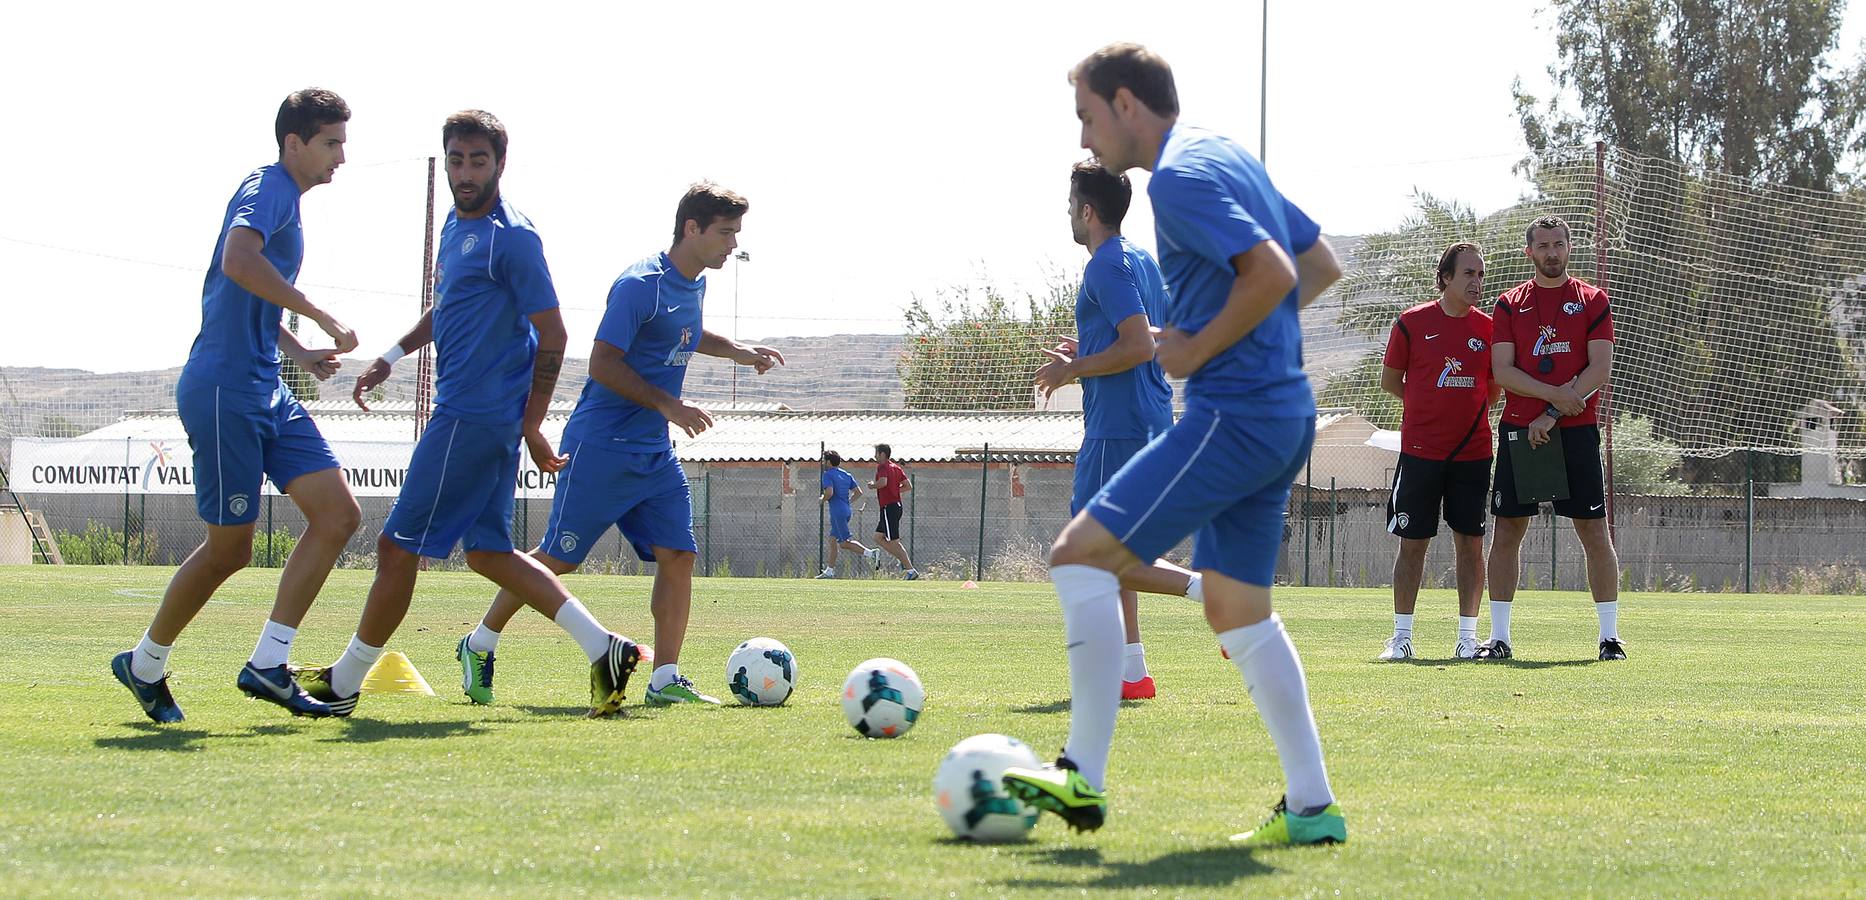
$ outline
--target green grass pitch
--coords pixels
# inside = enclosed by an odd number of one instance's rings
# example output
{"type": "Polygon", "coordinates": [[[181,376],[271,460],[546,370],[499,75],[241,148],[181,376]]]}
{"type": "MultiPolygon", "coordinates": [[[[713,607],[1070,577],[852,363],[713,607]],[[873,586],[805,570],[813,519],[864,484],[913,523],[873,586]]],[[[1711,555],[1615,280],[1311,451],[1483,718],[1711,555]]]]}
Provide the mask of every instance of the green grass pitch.
{"type": "MultiPolygon", "coordinates": [[[[1161,697],[1123,707],[1112,764],[1109,826],[1082,837],[1046,817],[1027,843],[976,847],[951,840],[930,799],[930,778],[947,748],[975,732],[1009,732],[1051,756],[1067,734],[1067,690],[1059,613],[1047,585],[701,579],[683,669],[708,691],[725,696],[724,658],[740,639],[766,634],[795,650],[801,683],[784,708],[642,709],[638,676],[624,720],[586,720],[587,667],[573,642],[539,616],[522,613],[500,646],[497,707],[472,708],[460,694],[452,648],[488,601],[488,585],[469,573],[427,573],[397,639],[438,696],[366,696],[354,720],[301,721],[239,695],[232,684],[268,607],[276,571],[237,575],[177,644],[170,667],[187,722],[156,728],[108,674],[108,659],[139,637],[170,572],[155,568],[0,568],[0,894],[770,895],[903,896],[997,893],[1289,895],[1860,895],[1866,887],[1866,612],[1859,597],[1631,595],[1622,604],[1630,661],[1594,663],[1595,620],[1582,594],[1525,594],[1514,617],[1519,660],[1486,665],[1445,661],[1456,635],[1448,592],[1426,592],[1416,633],[1419,664],[1373,663],[1391,624],[1385,591],[1280,589],[1277,604],[1302,655],[1334,785],[1349,820],[1348,845],[1247,853],[1225,838],[1256,823],[1282,790],[1275,754],[1243,687],[1190,602],[1146,597],[1141,624],[1161,697]],[[924,677],[930,698],[916,729],[898,741],[862,741],[843,721],[836,692],[850,667],[871,656],[899,656],[924,677]]],[[[295,654],[302,663],[333,660],[353,630],[370,572],[337,572],[305,623],[295,654]]],[[[646,579],[578,575],[569,584],[608,626],[647,640],[646,579]]]]}

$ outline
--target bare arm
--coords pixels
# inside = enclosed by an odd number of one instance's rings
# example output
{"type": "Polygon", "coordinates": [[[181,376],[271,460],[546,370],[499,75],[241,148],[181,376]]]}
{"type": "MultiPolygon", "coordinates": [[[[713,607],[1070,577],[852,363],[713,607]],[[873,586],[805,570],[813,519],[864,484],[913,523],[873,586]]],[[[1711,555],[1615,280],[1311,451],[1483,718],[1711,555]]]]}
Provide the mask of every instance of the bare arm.
{"type": "Polygon", "coordinates": [[[1338,258],[1326,238],[1318,237],[1315,244],[1296,257],[1296,265],[1299,308],[1306,308],[1322,293],[1342,276],[1342,270],[1338,258]]]}
{"type": "Polygon", "coordinates": [[[1380,386],[1383,391],[1403,401],[1404,395],[1405,371],[1383,365],[1382,369],[1380,386]]]}
{"type": "Polygon", "coordinates": [[[655,411],[680,428],[690,437],[698,435],[713,424],[711,416],[703,410],[690,404],[645,381],[625,360],[624,351],[599,339],[594,345],[590,361],[590,377],[605,387],[632,402],[655,411]]]}
{"type": "Polygon", "coordinates": [[[1105,350],[1086,356],[1072,357],[1058,350],[1040,349],[1042,353],[1051,359],[1037,371],[1034,381],[1047,396],[1068,383],[1085,378],[1113,374],[1135,368],[1153,359],[1154,343],[1149,321],[1144,313],[1128,316],[1118,324],[1116,341],[1105,350]]]}
{"type": "MultiPolygon", "coordinates": [[[[353,401],[361,408],[368,409],[363,399],[364,393],[383,383],[391,375],[393,363],[378,357],[358,377],[353,390],[353,401]]],[[[399,355],[414,352],[432,342],[432,308],[424,312],[413,328],[398,341],[399,355]]]]}
{"type": "Polygon", "coordinates": [[[763,374],[775,365],[784,365],[784,360],[780,352],[770,347],[744,344],[704,330],[697,349],[700,354],[728,359],[736,363],[755,368],[758,374],[763,374]]]}
{"type": "Polygon", "coordinates": [[[285,279],[263,255],[264,237],[259,231],[246,227],[235,227],[227,234],[220,262],[222,271],[236,284],[263,300],[311,319],[336,342],[337,353],[348,353],[357,347],[357,335],[317,306],[285,279]]]}
{"type": "Polygon", "coordinates": [[[336,349],[322,350],[311,350],[306,348],[288,328],[281,324],[279,329],[278,340],[280,351],[319,381],[328,380],[341,366],[336,349]]]}
{"type": "Polygon", "coordinates": [[[1587,345],[1589,362],[1587,366],[1577,377],[1573,385],[1575,391],[1584,398],[1606,385],[1610,378],[1613,352],[1613,342],[1605,340],[1590,340],[1587,345]]]}
{"type": "Polygon", "coordinates": [[[1493,383],[1499,388],[1520,396],[1530,397],[1552,403],[1559,387],[1541,382],[1516,366],[1514,361],[1515,347],[1513,342],[1501,342],[1492,344],[1492,367],[1493,383]]]}
{"type": "Polygon", "coordinates": [[[1297,271],[1279,245],[1272,241],[1263,241],[1231,259],[1236,274],[1225,304],[1219,314],[1196,333],[1190,334],[1169,326],[1159,336],[1157,354],[1167,375],[1178,378],[1190,376],[1216,355],[1241,340],[1266,318],[1297,284],[1297,271]]]}
{"type": "Polygon", "coordinates": [[[544,472],[559,471],[567,461],[566,457],[558,456],[542,433],[541,426],[547,414],[562,367],[567,336],[559,308],[552,307],[532,314],[528,317],[538,336],[538,343],[534,359],[531,387],[522,422],[522,433],[535,464],[544,472]]]}

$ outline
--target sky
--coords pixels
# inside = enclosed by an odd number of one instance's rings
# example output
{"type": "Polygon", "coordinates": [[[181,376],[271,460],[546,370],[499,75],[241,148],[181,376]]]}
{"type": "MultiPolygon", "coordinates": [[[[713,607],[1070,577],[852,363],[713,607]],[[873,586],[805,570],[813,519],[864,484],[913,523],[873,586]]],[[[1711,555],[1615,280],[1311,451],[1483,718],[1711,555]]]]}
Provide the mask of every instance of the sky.
{"type": "MultiPolygon", "coordinates": [[[[1144,42],[1174,65],[1184,120],[1225,133],[1264,155],[1273,180],[1331,234],[1361,234],[1398,225],[1418,190],[1456,199],[1485,212],[1513,203],[1526,186],[1509,171],[1524,152],[1509,89],[1514,78],[1546,98],[1556,41],[1543,0],[1439,0],[1423,15],[1414,4],[1269,0],[1267,129],[1260,129],[1260,4],[1143,3],[722,3],[694,4],[446,4],[34,4],[11,12],[1,67],[12,121],[6,155],[8,215],[1,219],[0,365],[128,371],[181,365],[199,325],[201,283],[229,197],[250,170],[277,158],[271,122],[284,94],[313,84],[338,91],[352,108],[346,166],[302,199],[307,254],[298,286],[360,335],[365,357],[391,345],[418,317],[428,156],[438,155],[441,120],[465,106],[493,111],[511,132],[503,195],[540,228],[576,354],[593,335],[610,281],[630,263],[667,248],[676,203],[690,181],[712,179],[749,197],[740,245],[752,258],[709,276],[707,328],[744,337],[901,331],[905,306],[959,286],[992,282],[1014,291],[1073,275],[1087,257],[1068,237],[1067,167],[1083,157],[1066,71],[1092,49],[1117,39],[1144,42]]],[[[1866,3],[1849,11],[1840,46],[1850,55],[1866,36],[1866,3]]],[[[1152,219],[1138,197],[1123,231],[1151,249],[1152,219]]],[[[437,219],[448,205],[444,173],[439,174],[437,219]]]]}

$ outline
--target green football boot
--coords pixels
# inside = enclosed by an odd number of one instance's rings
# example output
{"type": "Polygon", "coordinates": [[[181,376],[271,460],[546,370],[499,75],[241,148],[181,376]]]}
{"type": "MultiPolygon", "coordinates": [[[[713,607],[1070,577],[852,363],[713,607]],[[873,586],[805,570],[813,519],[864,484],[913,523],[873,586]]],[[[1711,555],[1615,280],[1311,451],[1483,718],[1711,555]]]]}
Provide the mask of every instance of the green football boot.
{"type": "Polygon", "coordinates": [[[1028,805],[1058,815],[1075,831],[1095,831],[1105,823],[1108,805],[1105,793],[1091,786],[1079,772],[1073,762],[1063,756],[1053,765],[1040,768],[1011,767],[1004,770],[1001,781],[1007,793],[1028,805]]]}
{"type": "Polygon", "coordinates": [[[721,701],[714,697],[698,693],[691,681],[683,675],[676,675],[670,683],[658,690],[651,687],[645,692],[645,701],[652,706],[666,706],[684,703],[693,703],[713,705],[721,705],[721,701]]]}
{"type": "Polygon", "coordinates": [[[456,649],[456,656],[462,666],[463,676],[463,691],[473,704],[489,705],[494,702],[493,684],[495,651],[477,652],[471,650],[467,638],[462,638],[456,649]]]}
{"type": "Polygon", "coordinates": [[[1269,819],[1251,831],[1232,835],[1230,840],[1241,845],[1263,847],[1345,843],[1347,836],[1344,816],[1338,804],[1332,802],[1319,813],[1305,816],[1289,812],[1285,797],[1276,804],[1269,819]]]}

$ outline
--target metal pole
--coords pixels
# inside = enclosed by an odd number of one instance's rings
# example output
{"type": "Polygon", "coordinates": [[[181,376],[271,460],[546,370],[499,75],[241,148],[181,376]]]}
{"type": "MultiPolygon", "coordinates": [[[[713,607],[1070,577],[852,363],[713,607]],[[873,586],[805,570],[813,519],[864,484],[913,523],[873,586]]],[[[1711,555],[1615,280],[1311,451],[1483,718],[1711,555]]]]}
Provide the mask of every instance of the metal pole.
{"type": "Polygon", "coordinates": [[[1746,470],[1745,546],[1744,557],[1744,593],[1752,593],[1754,515],[1755,507],[1755,483],[1753,467],[1753,450],[1745,450],[1746,470]]]}
{"type": "MultiPolygon", "coordinates": [[[[902,495],[903,502],[906,506],[906,512],[908,520],[907,532],[909,557],[913,558],[917,556],[915,548],[915,541],[917,530],[914,526],[917,504],[913,499],[914,493],[910,492],[902,495]]],[[[880,506],[877,500],[878,511],[880,506]]]]}
{"type": "Polygon", "coordinates": [[[1338,514],[1336,478],[1331,475],[1330,484],[1329,548],[1328,559],[1328,587],[1335,587],[1336,561],[1336,522],[1338,514]]]}
{"type": "MultiPolygon", "coordinates": [[[[436,158],[431,156],[427,160],[427,196],[425,209],[423,271],[418,314],[424,314],[432,307],[434,283],[434,233],[436,170],[436,158]]],[[[419,441],[427,422],[431,400],[433,355],[431,342],[419,350],[417,358],[417,375],[414,426],[414,438],[419,441]]]]}
{"type": "Polygon", "coordinates": [[[266,498],[266,555],[268,568],[276,565],[276,561],[274,549],[273,506],[274,497],[269,494],[266,498]]]}
{"type": "MultiPolygon", "coordinates": [[[[122,565],[129,565],[129,536],[128,519],[130,512],[130,485],[126,478],[124,495],[123,496],[122,539],[122,565]]],[[[125,469],[128,468],[130,449],[130,439],[126,439],[125,469]]]]}
{"type": "MultiPolygon", "coordinates": [[[[1605,194],[1605,141],[1597,141],[1595,148],[1595,285],[1604,292],[1608,290],[1610,271],[1609,267],[1605,194]]],[[[1613,422],[1610,385],[1604,383],[1600,389],[1597,411],[1604,430],[1605,458],[1604,468],[1605,484],[1605,497],[1610,543],[1615,539],[1615,508],[1613,422]]]]}
{"type": "Polygon", "coordinates": [[[978,528],[978,554],[975,566],[976,573],[975,580],[983,582],[983,563],[985,548],[985,535],[987,488],[990,454],[988,442],[983,445],[981,472],[979,524],[978,528]]]}
{"type": "Polygon", "coordinates": [[[711,549],[711,517],[710,512],[711,488],[711,471],[709,466],[705,473],[703,481],[703,508],[704,512],[703,529],[705,547],[704,556],[704,574],[710,577],[713,573],[711,549]]]}
{"type": "Polygon", "coordinates": [[[1553,591],[1557,590],[1558,541],[1559,535],[1556,525],[1556,517],[1551,510],[1548,520],[1549,526],[1548,531],[1550,542],[1550,548],[1551,564],[1549,572],[1549,590],[1553,591]]]}
{"type": "Polygon", "coordinates": [[[819,539],[817,543],[819,557],[818,562],[818,568],[820,572],[826,567],[825,548],[827,538],[825,528],[826,502],[821,500],[821,492],[825,470],[824,458],[826,454],[826,442],[819,442],[818,466],[819,470],[819,539]]]}
{"type": "Polygon", "coordinates": [[[1262,0],[1262,19],[1260,65],[1260,145],[1259,158],[1260,162],[1267,162],[1267,90],[1268,0],[1262,0]]]}
{"type": "Polygon", "coordinates": [[[1313,545],[1311,538],[1311,527],[1313,492],[1312,466],[1313,462],[1313,443],[1308,454],[1308,461],[1305,467],[1305,479],[1303,499],[1303,534],[1304,546],[1303,569],[1303,584],[1306,588],[1311,582],[1311,565],[1313,545]]]}

